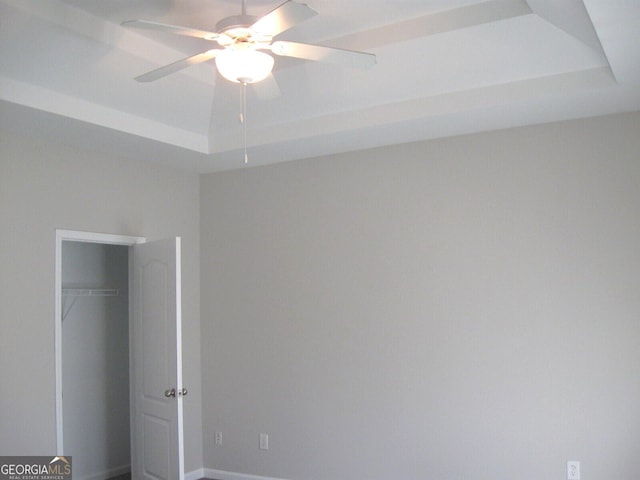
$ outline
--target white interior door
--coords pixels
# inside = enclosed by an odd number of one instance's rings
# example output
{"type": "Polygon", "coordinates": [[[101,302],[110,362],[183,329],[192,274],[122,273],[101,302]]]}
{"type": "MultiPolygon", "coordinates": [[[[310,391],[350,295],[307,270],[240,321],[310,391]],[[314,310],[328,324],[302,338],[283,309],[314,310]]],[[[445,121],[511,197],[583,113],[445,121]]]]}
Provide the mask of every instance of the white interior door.
{"type": "Polygon", "coordinates": [[[184,480],[182,407],[183,397],[187,393],[182,384],[181,343],[181,306],[180,237],[172,239],[149,242],[131,247],[130,265],[131,313],[131,327],[132,369],[131,376],[132,416],[132,477],[137,480],[184,480]]]}

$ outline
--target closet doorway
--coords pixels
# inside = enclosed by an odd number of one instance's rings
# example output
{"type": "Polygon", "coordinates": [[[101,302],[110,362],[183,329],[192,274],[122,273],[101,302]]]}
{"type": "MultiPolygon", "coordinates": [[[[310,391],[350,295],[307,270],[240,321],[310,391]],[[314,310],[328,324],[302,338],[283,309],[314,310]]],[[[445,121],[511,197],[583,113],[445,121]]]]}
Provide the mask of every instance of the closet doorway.
{"type": "Polygon", "coordinates": [[[182,418],[183,398],[188,392],[182,383],[181,347],[180,238],[147,242],[144,238],[59,230],[56,234],[55,296],[56,416],[57,454],[73,458],[73,475],[76,480],[104,480],[129,477],[139,479],[180,480],[184,479],[182,418]]]}
{"type": "Polygon", "coordinates": [[[124,478],[131,473],[129,370],[128,246],[72,241],[63,241],[62,246],[62,344],[63,440],[66,455],[72,455],[74,478],[86,480],[105,480],[119,477],[124,478]]]}

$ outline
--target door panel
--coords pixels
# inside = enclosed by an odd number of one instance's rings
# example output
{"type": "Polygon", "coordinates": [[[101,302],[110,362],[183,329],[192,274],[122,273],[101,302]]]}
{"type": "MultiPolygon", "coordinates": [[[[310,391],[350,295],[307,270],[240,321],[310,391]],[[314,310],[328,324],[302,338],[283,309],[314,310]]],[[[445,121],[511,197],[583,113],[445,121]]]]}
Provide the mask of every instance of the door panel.
{"type": "Polygon", "coordinates": [[[133,246],[131,254],[131,342],[133,351],[132,382],[132,424],[133,438],[132,473],[135,480],[183,480],[182,396],[175,393],[182,389],[181,340],[180,238],[150,242],[133,246]]]}
{"type": "Polygon", "coordinates": [[[146,478],[162,479],[166,479],[170,478],[170,447],[171,425],[167,420],[158,418],[144,414],[144,436],[155,440],[152,442],[145,442],[144,461],[144,474],[146,478]]]}
{"type": "Polygon", "coordinates": [[[162,292],[168,292],[169,288],[168,282],[169,266],[153,257],[148,263],[140,266],[140,304],[141,308],[140,325],[142,348],[142,363],[143,392],[144,398],[149,401],[155,400],[164,403],[166,400],[163,393],[167,387],[175,381],[175,373],[169,363],[176,364],[173,360],[173,355],[168,353],[172,346],[170,344],[171,332],[174,322],[171,318],[174,314],[170,310],[170,306],[165,298],[157,296],[162,292]]]}

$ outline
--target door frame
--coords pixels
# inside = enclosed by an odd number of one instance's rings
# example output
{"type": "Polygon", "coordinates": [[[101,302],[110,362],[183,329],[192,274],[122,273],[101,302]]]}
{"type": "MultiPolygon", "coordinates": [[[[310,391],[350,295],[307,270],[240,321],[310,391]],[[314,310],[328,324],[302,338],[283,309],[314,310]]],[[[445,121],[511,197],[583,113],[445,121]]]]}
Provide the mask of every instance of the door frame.
{"type": "Polygon", "coordinates": [[[55,268],[54,291],[55,302],[54,313],[54,341],[55,363],[55,409],[56,431],[56,451],[58,456],[64,455],[63,434],[63,412],[62,389],[62,241],[68,241],[129,246],[146,243],[145,237],[110,234],[60,229],[56,229],[55,242],[55,268]]]}

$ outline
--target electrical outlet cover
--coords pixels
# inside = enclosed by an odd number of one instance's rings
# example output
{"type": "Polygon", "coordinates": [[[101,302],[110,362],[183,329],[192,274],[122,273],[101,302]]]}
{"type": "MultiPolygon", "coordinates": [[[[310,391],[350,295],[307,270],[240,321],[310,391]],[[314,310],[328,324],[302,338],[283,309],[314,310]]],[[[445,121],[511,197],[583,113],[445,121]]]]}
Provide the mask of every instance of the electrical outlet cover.
{"type": "Polygon", "coordinates": [[[259,448],[262,450],[268,450],[269,448],[269,439],[268,434],[259,434],[259,448]]]}
{"type": "Polygon", "coordinates": [[[567,464],[567,479],[570,480],[580,480],[580,462],[578,461],[568,461],[567,464]]]}

